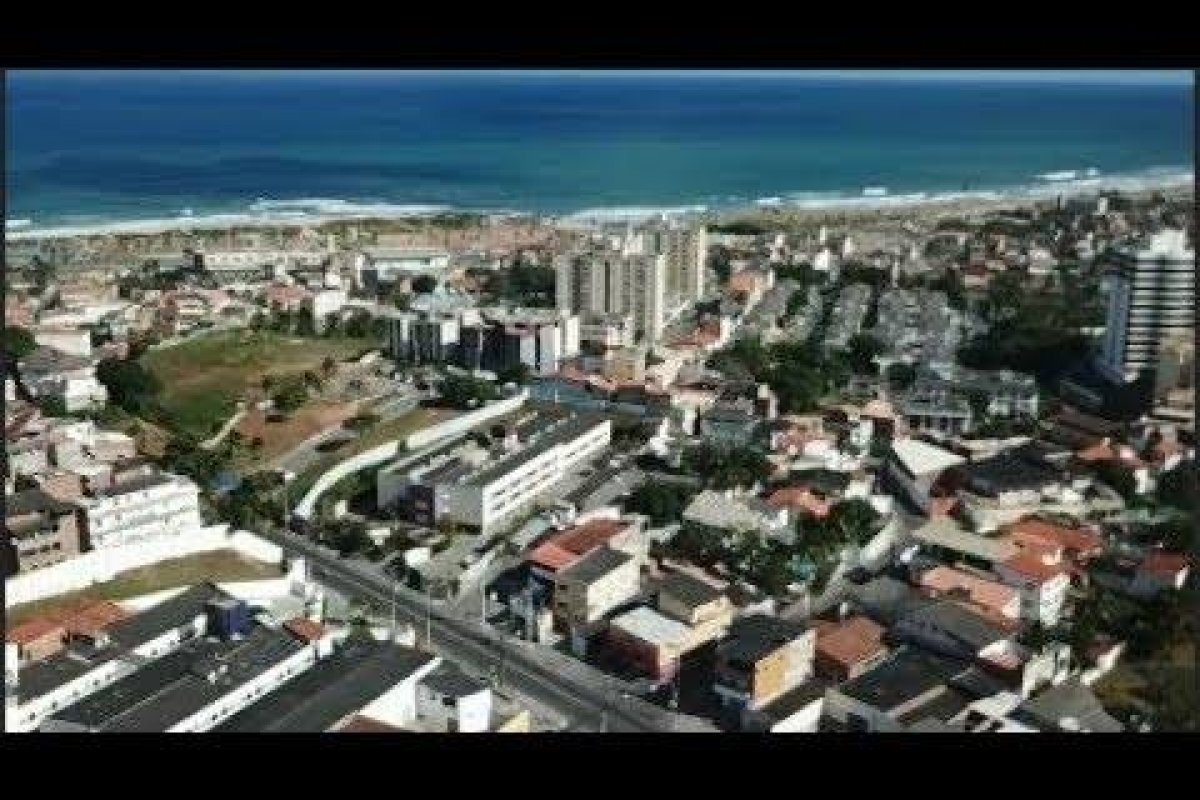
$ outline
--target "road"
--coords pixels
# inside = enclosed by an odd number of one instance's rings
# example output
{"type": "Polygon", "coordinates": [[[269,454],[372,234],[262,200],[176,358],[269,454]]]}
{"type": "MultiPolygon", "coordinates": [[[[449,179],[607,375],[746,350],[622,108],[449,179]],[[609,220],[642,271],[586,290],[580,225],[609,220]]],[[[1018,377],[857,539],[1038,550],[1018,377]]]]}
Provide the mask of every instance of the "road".
{"type": "Polygon", "coordinates": [[[207,450],[211,450],[217,446],[232,432],[234,428],[245,416],[247,412],[244,408],[239,408],[224,424],[217,434],[201,443],[200,447],[207,450]]]}
{"type": "Polygon", "coordinates": [[[649,732],[679,730],[708,730],[707,726],[694,719],[673,713],[623,692],[620,683],[586,665],[534,645],[512,640],[477,621],[457,618],[434,606],[425,596],[392,582],[365,564],[341,559],[329,551],[292,533],[269,532],[262,534],[289,552],[307,557],[316,579],[336,590],[385,610],[394,607],[399,618],[412,624],[422,640],[427,629],[431,635],[426,645],[479,675],[496,674],[500,685],[551,709],[565,719],[569,730],[590,731],[649,732]],[[554,662],[556,657],[573,661],[554,662]]]}

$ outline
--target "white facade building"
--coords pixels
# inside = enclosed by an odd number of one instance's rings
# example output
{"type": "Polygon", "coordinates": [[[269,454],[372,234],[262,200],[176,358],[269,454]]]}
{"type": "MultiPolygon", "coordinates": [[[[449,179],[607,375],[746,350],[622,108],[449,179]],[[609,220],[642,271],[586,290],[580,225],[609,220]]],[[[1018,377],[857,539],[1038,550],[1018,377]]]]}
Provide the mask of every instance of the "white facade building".
{"type": "Polygon", "coordinates": [[[531,508],[539,495],[564,477],[574,467],[604,450],[611,441],[611,421],[596,417],[573,417],[558,423],[536,436],[528,445],[480,469],[434,487],[435,519],[445,519],[478,529],[480,533],[488,534],[512,520],[520,513],[531,508]]]}
{"type": "Polygon", "coordinates": [[[632,317],[636,331],[648,343],[656,343],[662,335],[666,319],[668,255],[625,255],[614,252],[598,251],[579,255],[561,257],[556,262],[556,300],[559,310],[583,315],[620,314],[632,317]]]}
{"type": "Polygon", "coordinates": [[[1164,230],[1155,235],[1146,249],[1135,251],[1127,250],[1119,254],[1109,306],[1100,365],[1105,374],[1117,381],[1133,381],[1144,370],[1156,370],[1163,343],[1174,336],[1193,337],[1195,324],[1195,250],[1187,246],[1186,232],[1181,230],[1164,230]]]}
{"type": "Polygon", "coordinates": [[[197,485],[186,477],[165,473],[133,477],[80,500],[84,516],[84,528],[93,549],[115,546],[174,534],[191,529],[199,529],[203,525],[199,509],[199,491],[197,485]]]}

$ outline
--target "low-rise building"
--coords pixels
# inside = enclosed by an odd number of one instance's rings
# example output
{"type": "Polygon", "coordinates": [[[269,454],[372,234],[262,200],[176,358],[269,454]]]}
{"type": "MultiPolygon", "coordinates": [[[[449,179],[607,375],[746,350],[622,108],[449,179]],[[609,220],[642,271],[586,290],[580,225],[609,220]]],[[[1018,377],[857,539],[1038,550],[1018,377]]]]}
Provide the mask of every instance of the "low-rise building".
{"type": "Polygon", "coordinates": [[[15,549],[18,561],[19,570],[23,572],[61,562],[86,549],[86,542],[81,536],[76,508],[53,497],[40,489],[30,489],[6,496],[4,525],[5,533],[15,549]]]}
{"type": "Polygon", "coordinates": [[[629,553],[602,545],[555,574],[554,607],[555,614],[571,635],[572,647],[578,656],[586,655],[588,638],[599,628],[605,616],[637,595],[640,587],[641,567],[640,559],[629,553]]]}
{"type": "Polygon", "coordinates": [[[964,662],[908,646],[901,646],[895,650],[880,664],[856,678],[827,690],[824,714],[842,729],[852,732],[903,732],[928,719],[944,721],[954,717],[976,699],[951,684],[970,667],[964,662]]]}
{"type": "Polygon", "coordinates": [[[673,680],[678,672],[681,657],[695,647],[692,627],[647,606],[639,606],[613,618],[609,623],[606,634],[606,644],[609,649],[632,666],[656,681],[665,682],[673,680]]]}
{"type": "Polygon", "coordinates": [[[885,658],[889,648],[883,642],[885,629],[868,617],[857,614],[836,622],[816,621],[815,669],[818,676],[831,681],[840,682],[852,679],[871,669],[885,658]]]}
{"type": "Polygon", "coordinates": [[[89,491],[79,503],[82,511],[84,533],[91,548],[98,549],[173,535],[203,526],[199,508],[199,490],[195,483],[184,476],[152,471],[145,471],[120,480],[105,488],[89,491]]]}
{"type": "Polygon", "coordinates": [[[923,512],[928,513],[938,492],[939,480],[947,470],[965,464],[964,458],[943,448],[912,438],[907,438],[894,441],[885,463],[885,470],[889,478],[910,501],[923,512]]]}
{"type": "Polygon", "coordinates": [[[738,494],[733,491],[706,490],[695,496],[684,511],[682,518],[684,523],[725,534],[756,532],[766,536],[787,539],[794,533],[789,524],[789,515],[786,508],[777,508],[754,496],[738,494]]]}
{"type": "Polygon", "coordinates": [[[714,689],[719,697],[723,708],[740,716],[744,710],[757,710],[807,681],[813,673],[816,639],[816,630],[802,623],[764,615],[755,614],[737,618],[730,628],[728,637],[718,643],[714,689]]]}
{"type": "Polygon", "coordinates": [[[1181,590],[1186,584],[1190,571],[1191,562],[1187,555],[1155,551],[1147,555],[1136,567],[1132,581],[1129,586],[1129,592],[1139,595],[1152,595],[1164,590],[1171,591],[1181,590]]]}
{"type": "Polygon", "coordinates": [[[487,684],[468,676],[455,666],[442,662],[431,672],[423,677],[417,685],[416,700],[416,722],[420,729],[433,732],[486,732],[491,728],[492,714],[492,692],[487,684]]]}
{"type": "Polygon", "coordinates": [[[929,569],[921,571],[916,581],[917,585],[932,597],[947,597],[966,602],[987,614],[1013,620],[1021,618],[1021,599],[1018,590],[1001,582],[984,578],[974,573],[941,565],[929,569]]]}
{"type": "Polygon", "coordinates": [[[442,662],[437,656],[397,644],[358,638],[347,641],[304,673],[263,697],[216,728],[218,733],[315,733],[344,729],[355,720],[366,719],[391,729],[401,729],[415,720],[417,713],[417,685],[442,662]]]}

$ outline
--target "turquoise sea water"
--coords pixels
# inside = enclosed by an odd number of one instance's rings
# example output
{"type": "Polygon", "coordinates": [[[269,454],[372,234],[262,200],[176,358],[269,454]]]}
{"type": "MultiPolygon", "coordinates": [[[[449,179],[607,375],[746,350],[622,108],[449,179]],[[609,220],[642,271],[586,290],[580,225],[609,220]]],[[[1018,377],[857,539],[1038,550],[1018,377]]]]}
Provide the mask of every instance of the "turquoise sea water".
{"type": "Polygon", "coordinates": [[[1192,171],[1195,97],[1187,85],[1124,85],[811,79],[783,76],[371,74],[262,77],[144,73],[99,76],[13,72],[7,77],[6,172],[9,228],[192,216],[253,214],[269,210],[297,215],[372,207],[399,213],[413,205],[567,213],[596,208],[718,206],[763,202],[812,203],[884,193],[889,196],[1049,186],[1083,180],[1192,171]]]}

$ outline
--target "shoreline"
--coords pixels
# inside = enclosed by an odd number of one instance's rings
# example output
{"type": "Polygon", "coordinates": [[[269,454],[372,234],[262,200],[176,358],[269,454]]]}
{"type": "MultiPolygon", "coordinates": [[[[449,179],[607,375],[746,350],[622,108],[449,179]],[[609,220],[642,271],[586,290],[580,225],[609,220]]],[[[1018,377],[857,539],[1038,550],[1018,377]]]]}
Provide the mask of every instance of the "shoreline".
{"type": "Polygon", "coordinates": [[[429,204],[354,203],[347,201],[317,198],[297,200],[257,201],[244,213],[223,213],[38,227],[29,219],[5,220],[5,242],[72,240],[98,237],[217,233],[240,230],[319,228],[333,224],[378,224],[468,217],[487,222],[522,220],[565,228],[585,228],[664,217],[713,223],[752,219],[769,219],[784,224],[823,218],[878,219],[903,214],[957,214],[1025,207],[1063,197],[1080,197],[1115,191],[1136,195],[1158,192],[1195,192],[1195,173],[1175,169],[1079,178],[1072,171],[1042,176],[1042,183],[1008,188],[890,194],[885,187],[865,187],[859,195],[846,192],[807,192],[715,207],[695,205],[592,208],[568,213],[547,213],[501,209],[475,209],[429,204]]]}

